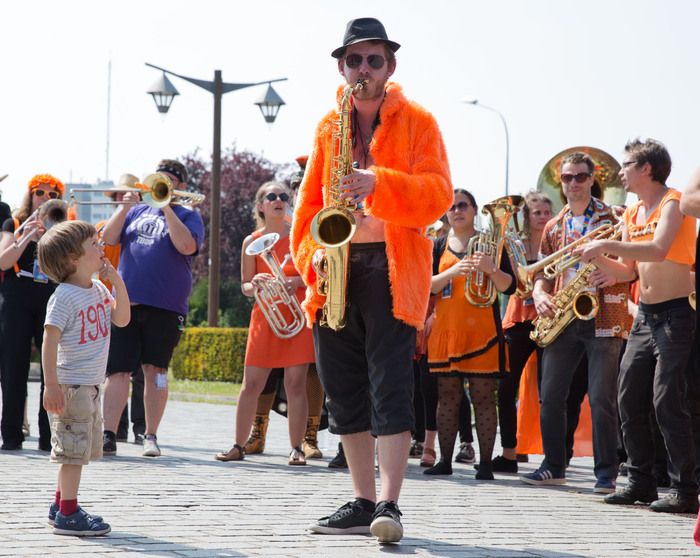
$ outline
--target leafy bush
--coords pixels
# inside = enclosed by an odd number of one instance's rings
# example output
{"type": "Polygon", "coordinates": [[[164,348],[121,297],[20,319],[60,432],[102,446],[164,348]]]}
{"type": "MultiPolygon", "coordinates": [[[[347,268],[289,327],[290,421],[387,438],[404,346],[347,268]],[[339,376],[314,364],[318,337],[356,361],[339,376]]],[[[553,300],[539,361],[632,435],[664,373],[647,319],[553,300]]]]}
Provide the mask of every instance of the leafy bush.
{"type": "MultiPolygon", "coordinates": [[[[229,278],[223,281],[220,286],[220,296],[219,325],[223,327],[240,327],[247,328],[249,324],[250,314],[254,300],[242,294],[239,280],[229,278]]],[[[208,279],[204,278],[196,282],[192,292],[189,303],[188,324],[197,327],[203,327],[207,325],[208,279]]]]}
{"type": "Polygon", "coordinates": [[[230,328],[188,327],[183,334],[170,362],[174,377],[180,380],[184,379],[204,381],[224,381],[242,383],[247,336],[248,332],[247,328],[230,328]]]}

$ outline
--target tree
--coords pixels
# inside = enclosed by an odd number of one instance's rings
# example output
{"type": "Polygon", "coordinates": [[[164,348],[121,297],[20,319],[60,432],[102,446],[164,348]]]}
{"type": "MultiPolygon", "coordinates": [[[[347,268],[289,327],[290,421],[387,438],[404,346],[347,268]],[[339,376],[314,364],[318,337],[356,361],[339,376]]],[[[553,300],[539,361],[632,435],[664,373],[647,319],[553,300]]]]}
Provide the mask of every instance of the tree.
{"type": "MultiPolygon", "coordinates": [[[[285,166],[273,163],[260,155],[247,151],[237,151],[234,146],[222,152],[221,169],[221,283],[230,278],[239,280],[241,248],[244,238],[255,229],[253,214],[253,200],[258,187],[265,182],[274,179],[277,174],[284,172],[285,166]]],[[[189,189],[203,193],[208,199],[199,207],[207,232],[209,228],[210,212],[209,200],[211,189],[211,160],[203,161],[197,151],[180,159],[190,171],[189,189]]],[[[193,271],[195,282],[208,276],[209,241],[207,236],[193,264],[193,271]]]]}

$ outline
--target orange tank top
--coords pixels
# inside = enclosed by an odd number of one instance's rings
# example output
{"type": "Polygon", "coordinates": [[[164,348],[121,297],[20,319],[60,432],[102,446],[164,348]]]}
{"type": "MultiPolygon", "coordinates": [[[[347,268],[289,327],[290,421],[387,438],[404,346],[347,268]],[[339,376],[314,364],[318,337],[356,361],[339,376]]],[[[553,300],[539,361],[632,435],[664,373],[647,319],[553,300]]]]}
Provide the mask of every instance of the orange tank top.
{"type": "MultiPolygon", "coordinates": [[[[660,218],[662,208],[668,203],[674,200],[679,201],[682,193],[670,187],[655,210],[648,216],[645,223],[637,224],[637,216],[642,205],[641,200],[628,208],[625,212],[623,217],[631,242],[652,241],[660,218]]],[[[667,260],[681,264],[691,265],[695,262],[696,218],[684,215],[681,225],[666,256],[667,260]]]]}

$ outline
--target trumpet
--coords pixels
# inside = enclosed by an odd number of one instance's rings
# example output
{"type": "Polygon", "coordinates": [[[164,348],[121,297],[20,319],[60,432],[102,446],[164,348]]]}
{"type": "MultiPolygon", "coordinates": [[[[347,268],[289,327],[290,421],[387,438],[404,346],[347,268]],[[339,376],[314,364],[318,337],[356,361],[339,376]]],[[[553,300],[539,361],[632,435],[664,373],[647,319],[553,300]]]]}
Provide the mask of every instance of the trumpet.
{"type": "Polygon", "coordinates": [[[305,325],[305,315],[294,293],[288,293],[286,286],[287,278],[283,272],[283,268],[289,256],[280,264],[272,251],[273,246],[279,239],[279,233],[270,233],[262,236],[250,243],[247,247],[245,253],[250,256],[260,255],[268,266],[274,278],[264,282],[262,287],[255,290],[254,297],[275,335],[282,339],[291,338],[300,332],[305,325]],[[290,314],[289,318],[285,316],[284,308],[290,314]]]}
{"type": "Polygon", "coordinates": [[[17,248],[22,248],[29,242],[34,240],[34,236],[39,228],[35,220],[39,220],[46,230],[50,229],[54,225],[67,219],[68,204],[64,201],[59,199],[53,199],[44,203],[27,218],[14,232],[14,243],[17,248]],[[26,228],[28,223],[32,223],[33,226],[26,228]]]}
{"type": "Polygon", "coordinates": [[[79,188],[71,189],[70,194],[72,202],[78,205],[126,205],[134,203],[127,201],[83,201],[78,199],[75,194],[83,192],[104,193],[127,192],[136,192],[140,194],[143,202],[154,208],[161,208],[171,204],[193,207],[203,202],[206,197],[202,194],[173,189],[172,182],[168,176],[163,173],[152,173],[144,178],[143,183],[137,183],[133,188],[101,189],[79,188]]]}

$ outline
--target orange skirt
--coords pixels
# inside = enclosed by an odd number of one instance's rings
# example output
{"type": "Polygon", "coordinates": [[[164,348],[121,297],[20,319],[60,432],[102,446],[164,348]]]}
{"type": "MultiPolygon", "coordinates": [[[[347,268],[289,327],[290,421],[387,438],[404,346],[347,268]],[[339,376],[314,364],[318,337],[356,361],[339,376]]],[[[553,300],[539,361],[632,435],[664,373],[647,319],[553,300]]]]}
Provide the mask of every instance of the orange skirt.
{"type": "MultiPolygon", "coordinates": [[[[264,368],[279,368],[311,363],[315,362],[314,346],[311,328],[305,327],[294,337],[287,339],[281,339],[275,335],[257,303],[255,303],[251,315],[246,351],[245,366],[254,366],[264,368]]],[[[305,289],[299,289],[302,293],[305,289]]]]}

